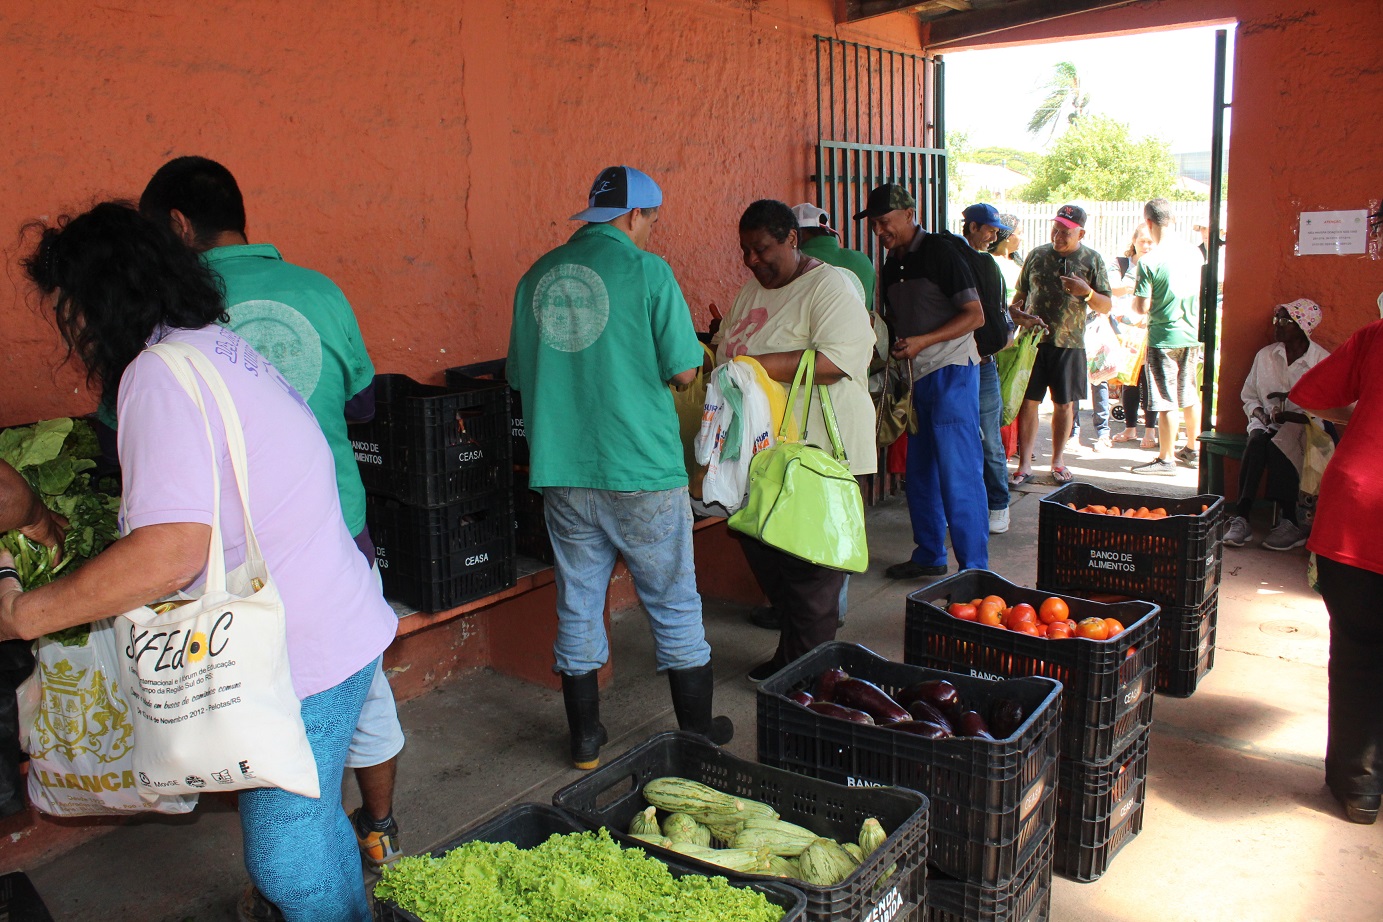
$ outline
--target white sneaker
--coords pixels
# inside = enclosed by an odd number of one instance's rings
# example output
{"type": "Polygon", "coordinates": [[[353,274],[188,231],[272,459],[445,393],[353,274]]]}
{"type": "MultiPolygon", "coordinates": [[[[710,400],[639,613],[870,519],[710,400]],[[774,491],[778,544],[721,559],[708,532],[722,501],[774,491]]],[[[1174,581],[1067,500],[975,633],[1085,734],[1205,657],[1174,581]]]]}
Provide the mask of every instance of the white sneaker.
{"type": "Polygon", "coordinates": [[[989,533],[994,534],[1000,534],[1005,533],[1009,530],[1010,524],[1010,512],[1008,507],[1004,507],[1006,508],[989,511],[989,533]]]}
{"type": "Polygon", "coordinates": [[[1252,528],[1248,520],[1241,516],[1236,516],[1232,520],[1224,535],[1223,544],[1234,547],[1240,547],[1253,538],[1252,528]]]}
{"type": "Polygon", "coordinates": [[[1276,551],[1287,551],[1304,545],[1307,539],[1306,535],[1292,522],[1284,520],[1272,529],[1262,543],[1263,548],[1276,551]]]}

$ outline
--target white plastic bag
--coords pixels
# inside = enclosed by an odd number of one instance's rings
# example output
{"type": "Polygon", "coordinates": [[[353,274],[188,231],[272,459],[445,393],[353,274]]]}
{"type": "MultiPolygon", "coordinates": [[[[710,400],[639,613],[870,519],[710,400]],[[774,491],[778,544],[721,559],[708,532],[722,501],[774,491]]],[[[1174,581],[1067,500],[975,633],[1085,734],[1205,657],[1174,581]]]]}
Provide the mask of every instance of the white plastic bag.
{"type": "Polygon", "coordinates": [[[1108,381],[1118,375],[1127,358],[1124,347],[1115,333],[1107,315],[1092,312],[1087,321],[1085,336],[1085,348],[1090,382],[1096,384],[1108,381]]]}
{"type": "Polygon", "coordinates": [[[134,757],[134,739],[129,706],[117,679],[120,661],[112,622],[108,619],[93,623],[86,637],[63,642],[46,637],[37,641],[35,671],[18,689],[22,746],[29,753],[28,792],[30,802],[45,814],[69,816],[155,812],[174,814],[190,812],[196,805],[196,796],[160,796],[147,791],[139,782],[134,757]]]}
{"type": "MultiPolygon", "coordinates": [[[[239,416],[218,371],[201,352],[184,344],[163,343],[150,347],[170,368],[205,416],[207,411],[196,379],[204,380],[220,413],[240,496],[246,536],[246,562],[227,573],[220,524],[220,466],[213,465],[214,510],[206,581],[199,597],[182,596],[180,607],[139,608],[117,618],[123,661],[121,684],[128,697],[135,738],[135,761],[140,781],[155,791],[171,793],[275,787],[309,797],[320,797],[317,769],[291,680],[282,600],[265,564],[250,515],[248,465],[239,416]]],[[[219,456],[208,424],[205,432],[215,458],[219,456]]]]}
{"type": "Polygon", "coordinates": [[[742,506],[747,493],[749,464],[754,454],[773,443],[771,408],[752,368],[740,362],[730,362],[716,368],[708,381],[706,405],[702,428],[696,443],[696,460],[708,467],[702,485],[702,500],[706,505],[715,504],[730,515],[742,506]],[[726,442],[734,438],[733,445],[726,442]]]}

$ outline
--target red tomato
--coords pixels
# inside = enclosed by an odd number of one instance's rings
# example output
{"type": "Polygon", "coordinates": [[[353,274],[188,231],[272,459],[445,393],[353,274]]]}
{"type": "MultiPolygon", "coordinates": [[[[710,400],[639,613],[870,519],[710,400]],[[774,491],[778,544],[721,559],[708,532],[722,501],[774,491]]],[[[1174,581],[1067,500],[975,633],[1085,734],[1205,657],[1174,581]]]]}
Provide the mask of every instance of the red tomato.
{"type": "Polygon", "coordinates": [[[1121,622],[1112,618],[1104,618],[1107,629],[1107,638],[1112,638],[1116,636],[1125,629],[1121,622]]]}
{"type": "Polygon", "coordinates": [[[1070,639],[1073,635],[1073,624],[1068,620],[1064,621],[1057,621],[1046,625],[1047,631],[1046,635],[1048,639],[1070,639]]]}
{"type": "Polygon", "coordinates": [[[1005,617],[1005,624],[1011,628],[1016,624],[1021,623],[1035,623],[1037,619],[1037,614],[1035,610],[1032,606],[1025,603],[1019,603],[1011,607],[1005,617]]]}
{"type": "Polygon", "coordinates": [[[1010,625],[1010,630],[1036,637],[1041,636],[1035,623],[1031,621],[1020,621],[1010,625]]]}
{"type": "Polygon", "coordinates": [[[975,606],[963,603],[952,603],[948,609],[949,614],[961,620],[975,621],[977,617],[977,612],[975,606]]]}
{"type": "Polygon", "coordinates": [[[977,617],[979,623],[995,626],[1003,627],[1003,622],[1002,617],[999,611],[989,606],[982,605],[977,617]]]}
{"type": "Polygon", "coordinates": [[[992,594],[985,597],[982,601],[988,603],[992,603],[998,606],[1002,610],[1009,608],[1006,602],[1003,598],[993,594],[992,594]]]}
{"type": "Polygon", "coordinates": [[[1056,597],[1049,597],[1043,601],[1039,610],[1039,618],[1041,622],[1049,624],[1056,621],[1064,621],[1069,619],[1069,609],[1065,601],[1056,597]]]}
{"type": "Polygon", "coordinates": [[[1104,619],[1097,617],[1084,618],[1077,624],[1076,633],[1077,637],[1099,640],[1105,640],[1108,636],[1108,629],[1104,619]]]}

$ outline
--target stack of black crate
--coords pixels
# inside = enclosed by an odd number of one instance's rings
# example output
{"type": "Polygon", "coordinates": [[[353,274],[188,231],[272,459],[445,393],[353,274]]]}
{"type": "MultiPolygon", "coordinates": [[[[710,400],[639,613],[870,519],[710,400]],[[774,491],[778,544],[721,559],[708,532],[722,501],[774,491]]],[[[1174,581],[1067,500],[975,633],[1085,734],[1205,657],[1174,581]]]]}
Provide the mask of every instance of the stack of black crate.
{"type": "Polygon", "coordinates": [[[367,494],[367,520],[387,598],[422,611],[444,611],[514,585],[515,577],[509,390],[505,383],[491,381],[441,387],[423,385],[404,375],[386,374],[375,377],[376,412],[372,422],[352,425],[350,435],[367,494]]]}
{"type": "Polygon", "coordinates": [[[1125,666],[1117,691],[1107,702],[1092,702],[1109,729],[1088,732],[1081,747],[1063,747],[1059,774],[1055,871],[1078,882],[1099,879],[1119,850],[1141,831],[1145,798],[1153,691],[1185,698],[1213,666],[1224,522],[1222,497],[1207,495],[1179,499],[1104,491],[1085,483],[1073,483],[1044,497],[1039,505],[1038,590],[1104,601],[1135,599],[1160,606],[1154,673],[1144,675],[1125,666]],[[1123,509],[1162,508],[1167,517],[1152,519],[1078,511],[1092,505],[1123,509]]]}
{"type": "MultiPolygon", "coordinates": [[[[554,561],[552,547],[546,527],[542,495],[529,489],[529,446],[520,395],[510,390],[510,433],[512,446],[513,468],[512,477],[516,548],[519,555],[550,564],[554,561]]],[[[450,386],[474,386],[488,382],[505,380],[506,359],[498,359],[447,369],[446,380],[450,386]]]]}

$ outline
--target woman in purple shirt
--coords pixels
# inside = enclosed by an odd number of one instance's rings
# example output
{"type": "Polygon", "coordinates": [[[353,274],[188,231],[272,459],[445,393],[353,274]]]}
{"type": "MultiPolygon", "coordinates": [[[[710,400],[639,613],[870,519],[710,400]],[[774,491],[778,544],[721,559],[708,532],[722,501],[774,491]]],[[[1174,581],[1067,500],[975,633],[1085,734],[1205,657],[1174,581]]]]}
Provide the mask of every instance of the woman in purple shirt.
{"type": "MultiPolygon", "coordinates": [[[[370,918],[355,839],[339,797],[346,753],[377,660],[396,633],[397,621],[350,536],[341,513],[330,449],[303,399],[243,340],[217,323],[226,319],[220,291],[209,269],[169,231],[123,204],[104,203],[77,217],[44,226],[24,269],[55,316],[59,332],[97,390],[116,395],[126,535],[73,574],[25,594],[13,580],[0,580],[0,639],[30,638],[129,611],[200,583],[208,554],[213,516],[213,457],[200,412],[163,362],[144,347],[160,340],[194,345],[216,365],[233,399],[244,430],[255,531],[284,603],[291,676],[318,769],[321,797],[314,799],[267,787],[243,791],[238,796],[247,868],[254,883],[293,922],[364,922],[370,918]]],[[[219,414],[211,415],[222,489],[219,499],[227,570],[241,565],[245,552],[244,520],[219,414]]]]}

